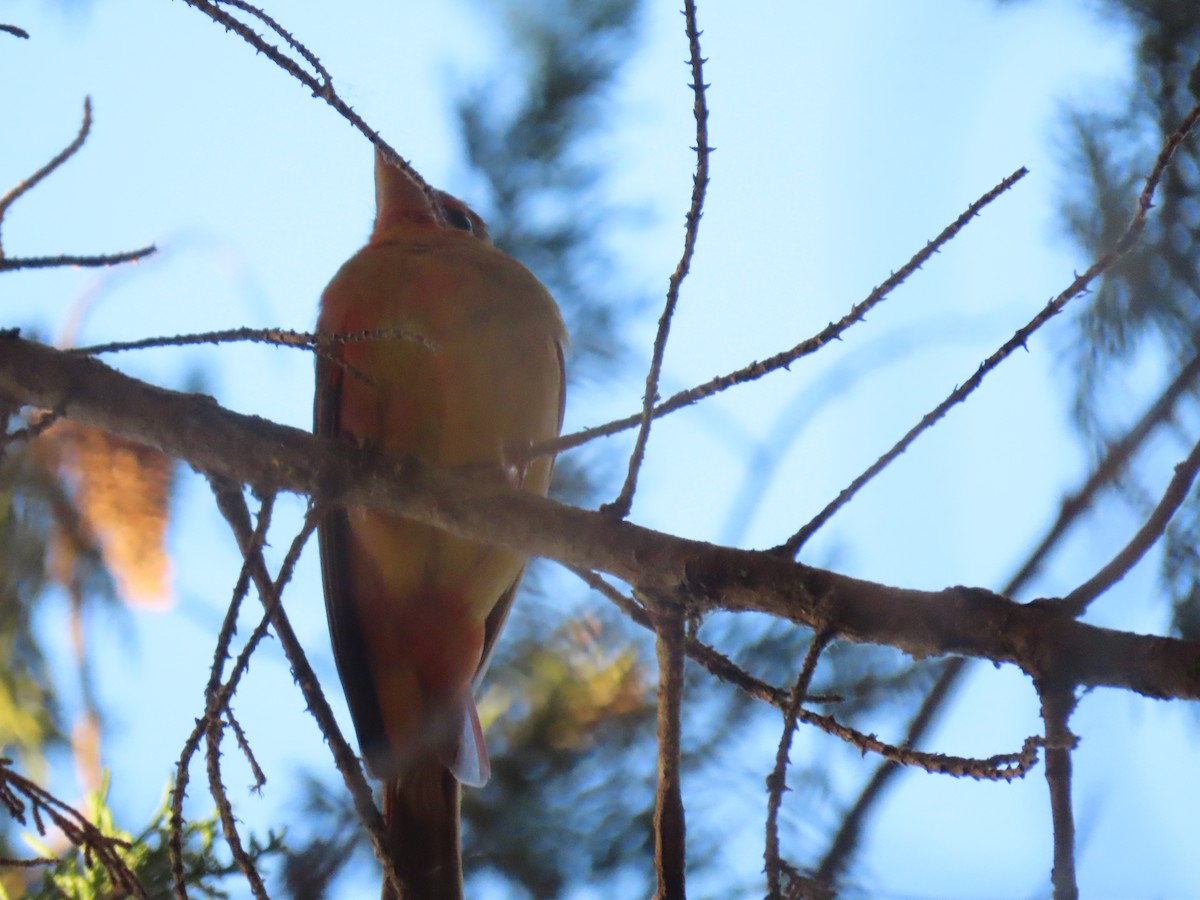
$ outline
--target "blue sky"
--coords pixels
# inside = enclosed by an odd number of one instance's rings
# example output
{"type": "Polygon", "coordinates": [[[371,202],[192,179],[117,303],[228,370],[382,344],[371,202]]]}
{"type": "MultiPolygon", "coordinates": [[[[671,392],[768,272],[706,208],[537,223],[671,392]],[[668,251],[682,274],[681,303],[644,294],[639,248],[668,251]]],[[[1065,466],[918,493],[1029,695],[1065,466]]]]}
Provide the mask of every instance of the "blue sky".
{"type": "MultiPolygon", "coordinates": [[[[1060,236],[1054,215],[1063,180],[1059,114],[1065,102],[1103,103],[1128,71],[1129,37],[1067,0],[996,6],[987,2],[861,0],[842,4],[705,4],[700,10],[710,92],[713,179],[692,277],[687,282],[666,360],[664,390],[687,386],[789,346],[838,317],[992,185],[1023,164],[1032,172],[841,343],[815,359],[657,425],[633,519],[687,536],[716,540],[727,522],[747,452],[768,436],[793,397],[837,366],[868,366],[868,374],[814,413],[789,445],[770,494],[747,524],[743,544],[766,547],[784,538],[907,429],[1086,264],[1060,236]],[[890,363],[880,348],[921,333],[934,336],[890,363]]],[[[238,41],[178,1],[99,0],[69,16],[45,1],[9,0],[0,18],[27,28],[31,41],[0,38],[1,115],[0,188],[29,174],[75,134],[84,94],[92,95],[96,123],[86,149],[10,213],[3,234],[10,255],[111,251],[158,242],[161,257],[129,271],[17,272],[0,284],[5,323],[56,334],[80,295],[96,292],[78,340],[89,342],[244,326],[311,327],[320,289],[366,236],[372,211],[370,147],[331,110],[238,41]]],[[[1050,328],[870,487],[812,543],[809,560],[859,576],[922,589],[964,583],[996,588],[1022,558],[1087,464],[1065,427],[1064,375],[1055,357],[1064,337],[1050,328]]],[[[168,615],[96,615],[93,624],[119,811],[141,823],[159,801],[179,747],[199,709],[213,635],[239,562],[199,479],[185,472],[171,542],[176,558],[176,610],[168,615]]],[[[324,3],[295,0],[268,8],[324,60],[344,97],[433,183],[472,199],[450,112],[455,89],[505,64],[484,4],[324,3]]],[[[1200,776],[1177,763],[1195,742],[1187,709],[1105,692],[1085,697],[1072,725],[1085,741],[1076,756],[1082,890],[1088,896],[1179,895],[1200,882],[1183,815],[1200,801],[1200,776]]],[[[655,302],[627,324],[636,369],[570,399],[568,429],[636,409],[658,302],[678,256],[694,156],[682,20],[672,3],[648,11],[644,40],[613,95],[615,125],[595,147],[612,165],[611,198],[644,214],[606,236],[619,259],[620,289],[655,302]]],[[[915,775],[904,780],[873,829],[861,883],[871,896],[1003,897],[1046,894],[1050,844],[1042,769],[1019,785],[986,785],[915,775]]],[[[311,410],[311,361],[300,352],[231,346],[124,354],[110,362],[153,382],[180,387],[196,371],[222,404],[306,428],[311,410]]],[[[237,708],[251,735],[272,779],[262,799],[247,794],[232,752],[229,783],[241,818],[256,827],[280,822],[294,766],[326,766],[320,739],[272,647],[256,662],[237,708]]],[[[1035,693],[1017,671],[981,667],[930,743],[944,753],[988,755],[1008,751],[1039,730],[1035,693]]],[[[1036,592],[1060,593],[1092,573],[1127,537],[1127,523],[1111,515],[1079,531],[1055,559],[1036,592]]],[[[297,627],[341,713],[326,639],[314,547],[309,547],[289,599],[297,627]]],[[[1161,633],[1166,613],[1148,599],[1153,573],[1144,565],[1099,604],[1094,620],[1161,633]]],[[[868,770],[827,738],[802,733],[795,751],[837,757],[836,786],[850,793],[868,770]]],[[[761,797],[730,806],[747,819],[746,878],[759,871],[761,797]]],[[[793,809],[787,841],[819,841],[815,824],[793,809]]],[[[63,608],[52,603],[44,627],[53,643],[63,608]]],[[[763,734],[761,772],[774,756],[774,734],[763,734]]],[[[286,514],[274,534],[277,554],[290,539],[286,514]]]]}

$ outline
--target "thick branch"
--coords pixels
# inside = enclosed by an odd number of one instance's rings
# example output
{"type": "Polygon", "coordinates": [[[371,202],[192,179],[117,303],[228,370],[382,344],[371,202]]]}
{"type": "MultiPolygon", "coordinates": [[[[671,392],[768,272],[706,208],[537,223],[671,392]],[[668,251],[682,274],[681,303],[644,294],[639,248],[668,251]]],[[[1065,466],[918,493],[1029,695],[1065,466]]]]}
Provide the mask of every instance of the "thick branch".
{"type": "Polygon", "coordinates": [[[357,448],[221,408],[211,398],[165,390],[134,380],[98,362],[11,336],[0,340],[0,395],[151,445],[200,469],[252,485],[260,495],[283,490],[371,507],[424,522],[471,539],[502,544],[573,566],[605,571],[649,594],[684,604],[693,612],[716,609],[765,612],[817,630],[835,630],[842,639],[894,646],[917,658],[955,653],[1015,664],[1034,677],[1059,683],[1126,688],[1152,697],[1200,698],[1200,643],[1117,632],[1076,622],[1045,604],[1024,607],[988,591],[957,587],[931,592],[890,587],[806,566],[770,553],[731,549],[660,533],[596,513],[487,484],[410,460],[369,457],[357,448]]]}

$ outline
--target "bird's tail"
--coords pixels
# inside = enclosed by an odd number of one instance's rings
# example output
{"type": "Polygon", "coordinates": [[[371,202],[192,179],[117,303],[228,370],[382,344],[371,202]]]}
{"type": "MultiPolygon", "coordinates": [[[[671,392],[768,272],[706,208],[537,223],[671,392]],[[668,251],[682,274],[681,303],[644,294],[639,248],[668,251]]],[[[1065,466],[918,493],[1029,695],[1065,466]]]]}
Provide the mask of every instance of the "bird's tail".
{"type": "MultiPolygon", "coordinates": [[[[463,893],[459,820],[460,790],[458,782],[450,771],[437,761],[427,761],[385,783],[383,810],[393,860],[398,874],[409,892],[402,900],[461,900],[463,893]]],[[[383,900],[401,900],[384,885],[383,900]]]]}

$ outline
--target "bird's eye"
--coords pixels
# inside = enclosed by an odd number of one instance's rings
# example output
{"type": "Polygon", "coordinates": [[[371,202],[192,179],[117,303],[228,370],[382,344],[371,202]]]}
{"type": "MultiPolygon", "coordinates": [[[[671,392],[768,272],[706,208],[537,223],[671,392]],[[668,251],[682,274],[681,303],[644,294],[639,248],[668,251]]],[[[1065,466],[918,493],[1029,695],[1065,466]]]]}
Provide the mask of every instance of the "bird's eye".
{"type": "Polygon", "coordinates": [[[452,227],[470,233],[474,233],[475,229],[474,224],[470,216],[463,209],[452,207],[445,208],[445,215],[447,223],[452,227]]]}

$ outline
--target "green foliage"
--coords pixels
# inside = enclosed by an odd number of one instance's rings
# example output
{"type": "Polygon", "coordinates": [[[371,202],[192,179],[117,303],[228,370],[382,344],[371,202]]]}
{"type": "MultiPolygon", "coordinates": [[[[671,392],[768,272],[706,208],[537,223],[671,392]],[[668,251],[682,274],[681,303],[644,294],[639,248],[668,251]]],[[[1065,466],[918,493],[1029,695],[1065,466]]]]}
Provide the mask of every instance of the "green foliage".
{"type": "Polygon", "coordinates": [[[466,846],[472,851],[470,866],[476,872],[489,868],[534,897],[560,897],[569,885],[598,884],[630,872],[644,876],[651,867],[650,821],[655,769],[653,743],[655,673],[644,648],[623,638],[627,625],[614,616],[606,622],[571,621],[551,635],[523,628],[505,650],[512,661],[481,698],[481,715],[492,722],[488,732],[494,759],[493,777],[486,790],[465,793],[466,846]]]}
{"type": "Polygon", "coordinates": [[[40,768],[49,746],[62,740],[55,697],[44,658],[33,630],[34,605],[48,584],[46,558],[52,521],[51,506],[63,501],[59,487],[33,459],[26,448],[10,448],[0,462],[0,754],[19,756],[27,768],[40,768]]]}
{"type": "MultiPolygon", "coordinates": [[[[167,799],[157,811],[151,823],[135,837],[119,828],[107,803],[107,782],[100,789],[88,795],[85,808],[88,819],[106,836],[129,844],[117,852],[123,863],[141,885],[147,897],[166,897],[174,893],[169,850],[171,812],[167,799]]],[[[217,853],[220,826],[215,812],[211,817],[185,823],[183,838],[184,881],[192,896],[223,898],[231,896],[224,883],[229,876],[242,877],[237,865],[217,853]]],[[[32,900],[107,900],[117,895],[110,875],[78,848],[74,848],[46,873],[41,884],[24,895],[32,900]]],[[[270,831],[265,842],[252,835],[245,847],[249,856],[258,867],[283,854],[284,836],[270,831]]],[[[54,856],[53,850],[30,839],[39,854],[54,856]]]]}

